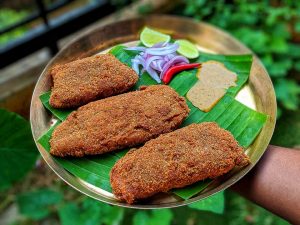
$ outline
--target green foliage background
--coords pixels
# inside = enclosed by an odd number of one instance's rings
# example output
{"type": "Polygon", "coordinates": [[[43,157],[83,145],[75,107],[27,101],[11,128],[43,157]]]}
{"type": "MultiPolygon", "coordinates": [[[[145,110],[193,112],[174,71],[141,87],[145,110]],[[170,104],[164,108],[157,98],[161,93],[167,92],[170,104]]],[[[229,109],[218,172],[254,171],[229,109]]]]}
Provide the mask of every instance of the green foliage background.
{"type": "MultiPolygon", "coordinates": [[[[27,16],[28,16],[29,13],[25,10],[17,11],[12,9],[6,8],[0,8],[0,28],[1,30],[13,24],[18,22],[27,16]]],[[[13,39],[20,37],[24,35],[28,29],[27,26],[22,26],[7,33],[2,35],[0,35],[0,46],[5,44],[12,40],[13,39]]]]}

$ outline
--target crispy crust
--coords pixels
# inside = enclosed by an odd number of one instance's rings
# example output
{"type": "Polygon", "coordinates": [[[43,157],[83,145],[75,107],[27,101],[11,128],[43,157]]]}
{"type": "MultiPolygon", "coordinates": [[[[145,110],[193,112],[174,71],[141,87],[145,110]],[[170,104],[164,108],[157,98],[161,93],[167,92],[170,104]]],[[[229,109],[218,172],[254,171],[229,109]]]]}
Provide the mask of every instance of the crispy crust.
{"type": "Polygon", "coordinates": [[[137,200],[149,197],[160,192],[166,192],[174,188],[178,188],[186,186],[207,178],[215,178],[231,170],[235,165],[244,166],[250,162],[248,157],[244,154],[242,149],[234,138],[231,133],[219,127],[216,123],[209,122],[198,124],[193,124],[170,133],[161,135],[157,138],[149,141],[142,147],[138,149],[129,151],[126,155],[117,162],[111,171],[110,178],[113,191],[117,198],[131,204],[137,200]]]}
{"type": "Polygon", "coordinates": [[[76,111],[70,114],[66,120],[55,129],[50,141],[51,149],[50,153],[56,156],[72,156],[81,157],[85,155],[91,155],[100,154],[127,147],[129,147],[144,143],[152,138],[156,137],[160,134],[169,132],[177,128],[187,116],[189,112],[188,106],[186,104],[184,98],[180,97],[173,89],[168,86],[162,85],[152,85],[154,86],[144,87],[139,91],[135,91],[93,102],[81,107],[76,111]]]}
{"type": "Polygon", "coordinates": [[[111,54],[102,54],[77,60],[66,64],[54,67],[51,71],[51,75],[53,79],[53,85],[50,101],[50,105],[55,108],[71,108],[80,106],[97,99],[103,98],[125,92],[135,85],[138,79],[138,75],[130,68],[119,61],[116,57],[111,54]]]}

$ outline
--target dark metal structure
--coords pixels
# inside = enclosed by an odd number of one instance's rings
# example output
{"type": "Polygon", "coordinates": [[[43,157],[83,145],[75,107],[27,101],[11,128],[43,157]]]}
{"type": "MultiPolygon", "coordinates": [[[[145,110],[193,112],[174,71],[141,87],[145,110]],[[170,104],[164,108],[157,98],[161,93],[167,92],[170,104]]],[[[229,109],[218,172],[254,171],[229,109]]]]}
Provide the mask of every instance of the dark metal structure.
{"type": "Polygon", "coordinates": [[[46,6],[43,0],[35,0],[38,11],[19,22],[0,30],[0,35],[4,34],[38,19],[42,19],[43,23],[37,27],[29,31],[22,37],[11,41],[4,46],[0,48],[0,69],[44,47],[48,47],[52,55],[58,52],[57,41],[62,38],[76,31],[101,18],[115,11],[116,7],[111,4],[109,0],[96,0],[93,2],[82,7],[74,9],[59,17],[49,20],[49,14],[75,1],[73,0],[61,0],[54,3],[49,7],[46,6]]]}

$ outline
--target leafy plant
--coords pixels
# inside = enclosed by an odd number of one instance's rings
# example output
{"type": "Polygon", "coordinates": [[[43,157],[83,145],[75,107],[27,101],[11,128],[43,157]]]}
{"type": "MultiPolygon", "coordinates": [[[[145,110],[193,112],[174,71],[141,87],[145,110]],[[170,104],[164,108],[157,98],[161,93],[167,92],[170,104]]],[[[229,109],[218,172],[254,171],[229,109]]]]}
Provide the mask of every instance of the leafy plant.
{"type": "Polygon", "coordinates": [[[238,195],[230,191],[226,191],[225,194],[226,204],[224,214],[222,218],[224,220],[223,224],[238,225],[242,224],[245,225],[255,224],[284,225],[288,225],[289,223],[278,217],[276,217],[261,207],[260,207],[238,195]]]}
{"type": "MultiPolygon", "coordinates": [[[[11,25],[18,22],[24,18],[28,15],[28,12],[24,10],[20,11],[16,11],[12,9],[5,8],[1,8],[3,9],[0,9],[0,28],[2,29],[11,25]]],[[[22,27],[17,28],[7,33],[0,35],[0,45],[3,44],[4,44],[11,40],[21,36],[25,33],[26,33],[28,29],[26,26],[22,26],[22,27]]]]}
{"type": "Polygon", "coordinates": [[[0,109],[0,156],[0,191],[8,188],[15,182],[23,178],[33,167],[37,158],[38,154],[36,147],[32,138],[30,126],[28,122],[20,116],[14,113],[7,111],[3,109],[0,109]],[[21,159],[22,163],[19,163],[21,159]]]}
{"type": "Polygon", "coordinates": [[[20,213],[30,218],[35,220],[39,220],[44,218],[50,215],[51,211],[51,207],[53,208],[54,205],[59,204],[62,200],[63,197],[61,193],[50,189],[41,189],[25,193],[18,195],[17,200],[18,205],[20,213]]]}
{"type": "Polygon", "coordinates": [[[256,1],[236,0],[231,1],[219,0],[214,1],[202,0],[188,0],[184,2],[184,10],[178,10],[177,13],[192,17],[199,20],[204,20],[228,31],[248,46],[261,58],[269,73],[274,83],[276,93],[280,108],[294,110],[300,106],[299,98],[300,88],[296,81],[288,78],[289,73],[300,73],[300,44],[293,42],[293,35],[295,31],[299,34],[300,26],[300,1],[273,1],[265,0],[261,1],[255,0],[256,1]]]}
{"type": "Polygon", "coordinates": [[[149,216],[146,211],[139,211],[135,213],[133,217],[133,225],[145,225],[149,224],[147,222],[149,218],[149,216]]]}
{"type": "Polygon", "coordinates": [[[133,225],[158,225],[156,224],[165,225],[170,225],[174,215],[170,209],[158,209],[160,210],[144,211],[140,211],[140,210],[136,212],[133,218],[133,225]]]}
{"type": "Polygon", "coordinates": [[[271,144],[288,147],[293,147],[298,146],[296,147],[300,148],[300,110],[296,110],[298,111],[294,111],[284,112],[282,117],[277,121],[275,131],[271,141],[271,144]]]}
{"type": "MultiPolygon", "coordinates": [[[[253,204],[241,197],[229,191],[219,193],[212,198],[204,200],[205,204],[201,201],[193,204],[189,207],[181,207],[174,209],[144,210],[126,209],[108,205],[82,195],[69,188],[68,192],[74,192],[76,198],[67,200],[66,198],[56,197],[57,192],[47,189],[40,189],[29,193],[23,194],[27,197],[23,200],[24,207],[29,207],[25,211],[21,211],[22,215],[28,217],[28,214],[36,213],[29,210],[36,210],[40,213],[43,210],[38,207],[46,207],[49,211],[48,216],[39,221],[41,223],[48,223],[50,217],[57,218],[58,222],[54,219],[51,224],[74,225],[115,225],[122,224],[145,225],[168,225],[172,224],[176,225],[185,224],[198,224],[203,225],[226,224],[230,225],[247,224],[259,224],[282,225],[288,224],[287,222],[274,216],[264,209],[253,204]],[[41,200],[42,204],[37,201],[38,197],[34,195],[44,196],[41,200]],[[221,214],[222,208],[223,201],[225,204],[224,209],[225,213],[221,214]],[[210,211],[207,211],[207,202],[210,206],[210,211]],[[53,202],[53,193],[56,200],[53,202]],[[212,214],[211,209],[216,212],[212,214]],[[51,194],[46,194],[47,191],[51,194]]],[[[31,216],[32,220],[17,220],[14,224],[34,224],[35,219],[31,216]]]]}
{"type": "Polygon", "coordinates": [[[210,211],[218,214],[222,214],[224,211],[224,192],[220,192],[216,194],[205,199],[189,205],[190,208],[206,211],[210,211]]]}
{"type": "Polygon", "coordinates": [[[77,204],[72,202],[66,203],[59,209],[59,217],[62,225],[78,225],[101,224],[102,218],[101,212],[101,208],[104,208],[101,203],[98,202],[94,200],[87,198],[82,202],[83,203],[77,204]]]}

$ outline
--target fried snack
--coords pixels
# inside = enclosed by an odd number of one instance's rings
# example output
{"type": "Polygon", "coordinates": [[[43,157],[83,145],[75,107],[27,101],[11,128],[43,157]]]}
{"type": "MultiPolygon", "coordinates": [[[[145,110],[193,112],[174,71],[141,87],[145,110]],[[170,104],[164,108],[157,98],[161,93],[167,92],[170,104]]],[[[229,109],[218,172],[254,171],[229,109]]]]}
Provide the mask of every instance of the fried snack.
{"type": "Polygon", "coordinates": [[[193,124],[170,133],[161,135],[157,138],[149,141],[141,148],[130,151],[114,165],[111,171],[110,178],[113,192],[117,198],[130,204],[134,203],[137,200],[146,198],[160,192],[166,192],[174,188],[180,188],[208,178],[214,178],[226,173],[236,166],[246,166],[249,162],[249,158],[244,154],[242,149],[234,138],[231,133],[221,128],[215,122],[206,122],[199,124],[193,124]]]}
{"type": "Polygon", "coordinates": [[[177,128],[183,121],[188,116],[189,110],[184,98],[180,97],[173,89],[168,86],[162,85],[152,85],[154,86],[144,87],[139,91],[135,91],[93,102],[81,107],[76,111],[71,113],[66,120],[55,129],[51,138],[50,143],[51,149],[50,153],[56,156],[72,156],[81,157],[85,155],[91,155],[100,154],[137,145],[144,143],[150,139],[156,137],[160,134],[169,132],[177,128]]]}
{"type": "Polygon", "coordinates": [[[51,74],[54,84],[50,99],[50,105],[55,108],[72,108],[80,106],[97,99],[103,98],[118,94],[125,92],[135,85],[138,79],[138,76],[135,71],[119,61],[116,57],[111,54],[102,54],[77,60],[66,64],[57,66],[52,69],[51,74]]]}

